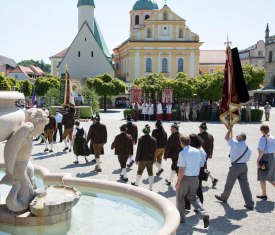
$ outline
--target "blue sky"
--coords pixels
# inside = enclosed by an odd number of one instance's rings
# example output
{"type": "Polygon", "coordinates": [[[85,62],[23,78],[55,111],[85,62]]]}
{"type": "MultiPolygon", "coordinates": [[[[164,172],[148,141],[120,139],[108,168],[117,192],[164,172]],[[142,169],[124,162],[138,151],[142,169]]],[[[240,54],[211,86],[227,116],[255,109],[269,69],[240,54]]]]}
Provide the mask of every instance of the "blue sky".
{"type": "MultiPolygon", "coordinates": [[[[38,60],[42,59],[49,64],[49,57],[69,46],[77,33],[78,27],[78,12],[76,7],[78,0],[1,0],[0,27],[0,55],[6,56],[14,59],[18,62],[24,59],[33,59],[38,60]]],[[[265,32],[266,24],[269,22],[270,34],[275,36],[275,0],[232,0],[228,1],[218,0],[168,0],[167,5],[177,14],[186,20],[189,28],[200,36],[200,40],[204,43],[201,49],[224,49],[224,43],[228,34],[231,42],[240,49],[244,49],[254,44],[259,40],[263,40],[265,32]]],[[[130,22],[129,13],[136,0],[94,0],[96,6],[95,15],[107,44],[110,51],[129,37],[129,28],[130,22]]],[[[164,5],[164,0],[155,0],[158,4],[160,8],[164,5]]]]}

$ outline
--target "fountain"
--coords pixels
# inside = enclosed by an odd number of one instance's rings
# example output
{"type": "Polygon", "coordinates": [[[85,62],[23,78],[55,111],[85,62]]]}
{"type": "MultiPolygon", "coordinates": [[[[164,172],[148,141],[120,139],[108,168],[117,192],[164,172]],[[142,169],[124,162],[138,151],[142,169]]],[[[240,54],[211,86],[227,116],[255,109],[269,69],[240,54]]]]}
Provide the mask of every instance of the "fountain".
{"type": "MultiPolygon", "coordinates": [[[[25,116],[21,114],[21,119],[10,123],[7,130],[11,133],[7,136],[1,136],[0,141],[8,139],[4,152],[5,165],[0,163],[0,189],[2,198],[0,194],[0,233],[13,234],[59,234],[126,234],[160,235],[175,234],[179,223],[179,214],[173,203],[161,196],[144,189],[124,184],[99,180],[73,178],[70,173],[52,173],[40,166],[33,166],[29,161],[30,151],[20,147],[28,143],[30,136],[34,136],[46,122],[47,113],[44,113],[40,110],[28,110],[25,116]],[[42,189],[35,189],[35,183],[39,178],[43,185],[37,184],[42,189]],[[14,169],[26,169],[20,174],[15,173],[14,169]],[[18,191],[18,184],[24,188],[24,193],[18,191]],[[21,133],[20,137],[27,135],[27,138],[14,138],[21,133]],[[11,186],[1,185],[2,182],[11,186]],[[58,199],[57,195],[63,196],[58,199]],[[7,159],[12,159],[11,163],[7,159]],[[12,187],[7,189],[2,187],[12,187]]],[[[2,126],[6,115],[15,116],[15,112],[22,113],[12,105],[11,99],[22,98],[21,93],[0,92],[0,118],[2,126]],[[3,97],[10,102],[10,112],[7,108],[3,109],[3,97]]]]}

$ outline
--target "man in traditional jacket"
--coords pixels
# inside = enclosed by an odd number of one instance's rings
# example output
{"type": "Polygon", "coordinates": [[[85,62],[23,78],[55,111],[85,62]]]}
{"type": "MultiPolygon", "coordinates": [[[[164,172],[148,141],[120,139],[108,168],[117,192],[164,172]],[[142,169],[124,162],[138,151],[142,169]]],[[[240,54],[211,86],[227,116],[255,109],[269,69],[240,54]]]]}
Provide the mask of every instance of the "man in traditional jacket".
{"type": "Polygon", "coordinates": [[[136,181],[131,183],[133,185],[137,187],[142,176],[142,174],[145,168],[146,168],[148,173],[149,179],[149,188],[152,192],[152,189],[154,181],[153,170],[153,166],[155,155],[154,156],[155,152],[157,146],[156,139],[150,136],[150,126],[148,125],[147,124],[143,130],[144,135],[143,136],[139,138],[136,156],[136,162],[138,165],[138,169],[136,179],[136,181]]]}
{"type": "Polygon", "coordinates": [[[68,111],[63,117],[62,121],[62,125],[64,125],[64,131],[62,136],[63,142],[64,140],[65,148],[64,147],[63,151],[69,150],[70,153],[73,145],[72,140],[72,136],[74,124],[74,117],[75,109],[73,107],[69,107],[68,111]],[[67,135],[69,138],[70,149],[69,147],[68,149],[67,139],[67,135]]]}
{"type": "Polygon", "coordinates": [[[127,182],[128,180],[126,172],[126,166],[127,160],[130,155],[133,155],[133,141],[131,135],[127,134],[127,129],[126,125],[122,125],[120,128],[121,133],[115,137],[114,141],[111,146],[111,149],[115,149],[115,154],[118,155],[118,159],[121,167],[121,174],[120,176],[122,181],[127,182]]]}
{"type": "Polygon", "coordinates": [[[179,138],[181,134],[179,132],[179,127],[178,123],[173,123],[175,124],[172,124],[170,129],[171,133],[170,137],[168,139],[167,143],[165,147],[164,154],[164,159],[167,160],[167,158],[171,158],[172,162],[171,169],[170,178],[165,180],[167,185],[170,186],[173,179],[176,174],[177,174],[178,170],[177,164],[178,160],[178,157],[179,153],[182,149],[179,138]]]}
{"type": "Polygon", "coordinates": [[[95,120],[94,124],[91,125],[88,133],[87,140],[87,144],[90,140],[90,146],[91,154],[94,154],[95,156],[96,162],[95,171],[99,172],[103,172],[102,171],[100,164],[100,154],[104,154],[104,150],[103,146],[107,143],[107,129],[105,125],[101,123],[100,122],[100,118],[99,114],[97,114],[94,120],[95,120]]]}
{"type": "Polygon", "coordinates": [[[55,117],[53,115],[49,115],[48,117],[49,119],[49,123],[45,126],[44,130],[45,142],[46,147],[44,151],[45,152],[50,151],[48,152],[53,152],[53,138],[54,132],[56,128],[56,124],[55,117]],[[48,144],[49,142],[50,147],[48,149],[48,144]],[[48,140],[48,143],[47,142],[48,140]]]}

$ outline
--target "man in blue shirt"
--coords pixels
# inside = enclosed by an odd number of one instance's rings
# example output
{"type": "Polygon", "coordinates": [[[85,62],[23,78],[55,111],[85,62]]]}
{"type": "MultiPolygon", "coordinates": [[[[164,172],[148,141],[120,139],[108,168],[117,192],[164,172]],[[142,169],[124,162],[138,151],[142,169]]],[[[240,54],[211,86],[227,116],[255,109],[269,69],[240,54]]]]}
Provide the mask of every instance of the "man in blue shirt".
{"type": "Polygon", "coordinates": [[[232,165],[230,168],[227,178],[225,186],[224,191],[220,196],[215,195],[216,198],[221,201],[226,203],[231,193],[233,187],[237,179],[238,179],[241,189],[243,197],[245,201],[244,207],[253,211],[254,207],[254,202],[252,199],[252,194],[250,189],[247,175],[248,173],[247,162],[251,155],[251,151],[245,142],[246,140],[246,133],[241,133],[236,136],[236,139],[231,138],[230,135],[233,127],[230,127],[225,137],[225,139],[228,143],[231,148],[230,153],[230,160],[232,165]]]}
{"type": "Polygon", "coordinates": [[[190,137],[187,135],[181,135],[180,140],[181,146],[183,149],[179,154],[178,162],[177,166],[179,167],[178,174],[178,178],[177,182],[175,186],[176,190],[176,205],[181,217],[181,223],[185,223],[185,202],[184,198],[186,197],[198,212],[199,219],[203,219],[205,229],[209,226],[209,216],[205,210],[196,193],[199,186],[199,180],[198,178],[202,161],[201,154],[199,150],[190,146],[190,137]]]}

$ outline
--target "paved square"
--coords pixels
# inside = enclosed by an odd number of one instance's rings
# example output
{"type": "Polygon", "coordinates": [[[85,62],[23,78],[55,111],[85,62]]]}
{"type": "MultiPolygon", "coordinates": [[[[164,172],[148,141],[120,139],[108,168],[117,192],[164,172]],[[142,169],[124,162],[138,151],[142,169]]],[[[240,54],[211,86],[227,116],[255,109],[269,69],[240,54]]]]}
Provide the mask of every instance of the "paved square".
{"type": "MultiPolygon", "coordinates": [[[[193,211],[187,214],[186,224],[180,225],[177,235],[189,234],[275,234],[275,215],[274,210],[275,194],[275,190],[269,183],[267,188],[268,196],[268,201],[261,201],[255,197],[261,193],[257,177],[256,161],[257,155],[257,144],[261,134],[259,130],[261,123],[257,123],[249,124],[243,123],[235,125],[233,130],[234,136],[241,131],[247,133],[247,142],[253,153],[248,165],[249,167],[249,181],[255,203],[255,211],[249,211],[244,208],[244,201],[237,181],[227,204],[219,203],[213,195],[222,193],[230,164],[228,156],[229,152],[229,148],[224,139],[226,133],[226,129],[222,124],[211,122],[206,125],[208,125],[208,131],[215,137],[213,159],[208,161],[208,166],[214,177],[219,179],[216,189],[211,188],[212,184],[210,181],[203,183],[205,206],[210,216],[210,224],[209,229],[203,229],[203,223],[197,217],[193,211]]],[[[117,159],[110,147],[114,138],[119,132],[119,126],[124,123],[122,111],[117,110],[113,110],[106,113],[102,113],[101,116],[102,123],[106,124],[108,133],[108,143],[104,146],[106,154],[101,157],[102,167],[102,173],[95,173],[93,163],[86,164],[84,158],[79,158],[80,164],[77,165],[72,162],[75,160],[73,153],[63,153],[64,146],[63,142],[54,144],[54,153],[43,153],[45,145],[38,142],[34,142],[34,148],[31,160],[34,164],[44,166],[54,173],[64,172],[68,172],[77,177],[84,178],[90,178],[102,180],[119,181],[120,167],[117,159]]],[[[170,200],[175,204],[175,198],[174,181],[171,187],[166,186],[164,179],[169,178],[171,161],[163,162],[164,173],[159,177],[155,177],[155,182],[153,187],[153,191],[162,195],[170,200]]],[[[198,133],[199,122],[182,122],[180,126],[180,132],[188,134],[193,133],[198,133]]],[[[271,130],[271,134],[275,135],[275,111],[272,109],[270,122],[262,122],[269,125],[271,130]]],[[[135,180],[137,167],[135,164],[132,169],[128,169],[129,185],[131,180],[135,180]]],[[[144,171],[142,179],[140,183],[140,187],[149,188],[147,172],[144,171]]],[[[137,123],[140,137],[142,134],[141,130],[147,122],[139,121],[137,123]]],[[[4,143],[0,143],[0,161],[3,161],[3,155],[4,143]]],[[[170,136],[170,127],[171,123],[164,122],[164,128],[170,136]]],[[[83,122],[82,125],[88,131],[91,122],[83,122]]],[[[156,122],[148,122],[152,128],[156,122]]],[[[89,160],[93,160],[94,156],[89,156],[89,160]]],[[[154,168],[154,173],[156,172],[156,168],[154,168]]]]}

